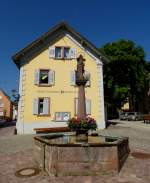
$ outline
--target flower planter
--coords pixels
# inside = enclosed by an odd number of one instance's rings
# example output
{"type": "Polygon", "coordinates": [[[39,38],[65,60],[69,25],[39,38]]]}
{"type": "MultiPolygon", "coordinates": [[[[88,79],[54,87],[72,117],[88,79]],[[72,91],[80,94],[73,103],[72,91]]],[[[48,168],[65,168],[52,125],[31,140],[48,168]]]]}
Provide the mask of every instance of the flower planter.
{"type": "Polygon", "coordinates": [[[77,134],[81,133],[79,134],[87,133],[89,129],[90,130],[95,130],[97,129],[97,125],[95,120],[94,119],[90,117],[86,117],[85,119],[82,119],[74,117],[70,119],[69,119],[68,123],[68,127],[73,131],[76,131],[77,134]]]}

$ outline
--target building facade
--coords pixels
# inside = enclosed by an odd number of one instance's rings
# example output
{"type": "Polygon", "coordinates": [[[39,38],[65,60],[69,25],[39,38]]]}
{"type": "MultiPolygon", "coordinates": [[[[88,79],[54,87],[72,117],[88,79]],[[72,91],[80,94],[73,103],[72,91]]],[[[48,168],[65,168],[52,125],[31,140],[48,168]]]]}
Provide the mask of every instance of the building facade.
{"type": "Polygon", "coordinates": [[[81,53],[85,59],[85,74],[88,79],[85,90],[86,102],[86,110],[87,114],[95,118],[99,129],[105,128],[103,83],[103,62],[106,58],[87,40],[67,24],[63,22],[57,25],[38,39],[13,56],[13,60],[20,70],[20,77],[19,92],[20,96],[18,108],[18,116],[16,128],[17,128],[17,133],[21,134],[30,133],[34,133],[34,128],[59,127],[63,127],[67,125],[67,120],[77,114],[78,88],[75,83],[75,72],[77,64],[77,58],[81,53]]]}
{"type": "Polygon", "coordinates": [[[11,102],[10,98],[4,91],[0,89],[0,118],[9,119],[11,120],[12,119],[13,111],[13,106],[11,102]]]}

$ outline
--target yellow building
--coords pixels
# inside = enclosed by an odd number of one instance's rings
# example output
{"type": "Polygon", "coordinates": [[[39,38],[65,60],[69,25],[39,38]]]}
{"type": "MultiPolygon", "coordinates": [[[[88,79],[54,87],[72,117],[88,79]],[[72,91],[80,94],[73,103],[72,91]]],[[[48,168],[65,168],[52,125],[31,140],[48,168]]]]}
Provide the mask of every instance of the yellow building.
{"type": "Polygon", "coordinates": [[[67,119],[76,115],[77,107],[78,88],[75,83],[75,72],[77,64],[77,58],[81,53],[85,59],[85,72],[89,79],[86,85],[85,91],[86,99],[86,105],[87,115],[90,115],[96,119],[98,127],[98,129],[105,129],[104,105],[103,82],[103,68],[102,70],[103,63],[106,59],[99,51],[96,47],[87,40],[66,23],[62,22],[54,27],[46,33],[13,56],[13,60],[14,62],[20,70],[20,76],[19,93],[20,95],[18,111],[18,118],[16,127],[18,134],[34,133],[34,128],[59,127],[63,127],[67,125],[67,119]]]}

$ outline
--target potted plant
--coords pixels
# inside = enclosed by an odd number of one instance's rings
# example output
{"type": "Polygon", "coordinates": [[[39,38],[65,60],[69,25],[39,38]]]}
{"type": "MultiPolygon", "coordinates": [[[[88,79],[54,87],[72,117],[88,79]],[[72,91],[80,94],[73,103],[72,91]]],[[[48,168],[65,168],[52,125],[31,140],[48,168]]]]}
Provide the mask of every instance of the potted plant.
{"type": "Polygon", "coordinates": [[[95,130],[97,129],[97,125],[95,119],[94,119],[90,117],[86,117],[85,119],[81,119],[76,117],[71,118],[68,122],[68,126],[71,130],[76,132],[76,134],[77,138],[86,139],[88,138],[88,130],[95,130]]]}

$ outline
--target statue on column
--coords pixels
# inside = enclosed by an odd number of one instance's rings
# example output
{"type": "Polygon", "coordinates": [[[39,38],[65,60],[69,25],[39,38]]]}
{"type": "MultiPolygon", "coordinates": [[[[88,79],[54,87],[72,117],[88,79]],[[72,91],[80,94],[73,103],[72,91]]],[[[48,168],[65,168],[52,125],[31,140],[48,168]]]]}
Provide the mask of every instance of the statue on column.
{"type": "Polygon", "coordinates": [[[78,86],[83,85],[85,85],[87,81],[85,77],[84,76],[84,66],[85,66],[84,62],[85,60],[81,54],[77,59],[77,63],[76,78],[76,83],[78,86]]]}
{"type": "Polygon", "coordinates": [[[85,119],[86,115],[86,105],[85,92],[84,87],[85,89],[85,85],[87,81],[87,80],[84,76],[84,66],[85,66],[84,62],[85,60],[81,54],[77,59],[77,63],[76,78],[76,83],[78,87],[78,106],[77,117],[81,119],[85,119]]]}

